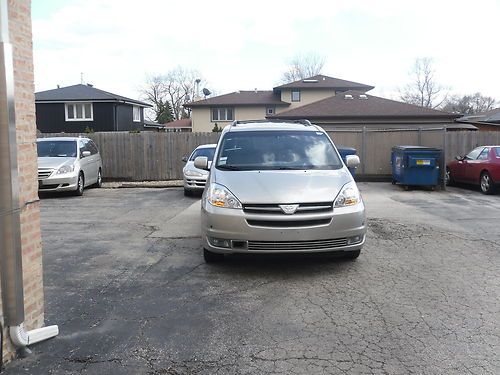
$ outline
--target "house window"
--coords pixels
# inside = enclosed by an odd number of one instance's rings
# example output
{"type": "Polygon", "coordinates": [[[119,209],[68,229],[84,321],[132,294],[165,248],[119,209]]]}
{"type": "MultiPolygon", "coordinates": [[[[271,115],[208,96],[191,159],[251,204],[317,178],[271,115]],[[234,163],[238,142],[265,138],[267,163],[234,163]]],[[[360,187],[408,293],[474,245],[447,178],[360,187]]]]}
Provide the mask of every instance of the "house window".
{"type": "Polygon", "coordinates": [[[212,121],[230,121],[234,120],[234,113],[233,108],[212,108],[212,121]]]}
{"type": "Polygon", "coordinates": [[[275,107],[267,107],[266,110],[266,114],[267,116],[274,115],[275,113],[275,107]]]}
{"type": "Polygon", "coordinates": [[[299,102],[300,100],[300,90],[292,90],[291,93],[291,101],[294,102],[299,102]]]}
{"type": "Polygon", "coordinates": [[[140,108],[139,106],[133,106],[133,122],[139,122],[141,121],[141,117],[140,108]]]}
{"type": "Polygon", "coordinates": [[[93,121],[93,107],[92,103],[65,103],[65,121],[93,121]]]}

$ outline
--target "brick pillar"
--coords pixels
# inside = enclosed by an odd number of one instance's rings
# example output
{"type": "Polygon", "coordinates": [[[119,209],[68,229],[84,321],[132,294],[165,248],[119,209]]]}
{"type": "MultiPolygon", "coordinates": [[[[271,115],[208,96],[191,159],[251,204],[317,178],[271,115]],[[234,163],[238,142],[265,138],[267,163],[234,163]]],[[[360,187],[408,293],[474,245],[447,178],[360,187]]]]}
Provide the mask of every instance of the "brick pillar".
{"type": "MultiPolygon", "coordinates": [[[[42,327],[44,319],[42,256],[41,236],[40,227],[40,212],[38,198],[35,110],[34,97],[34,79],[31,16],[31,0],[8,0],[9,12],[8,11],[10,38],[13,48],[15,92],[15,106],[18,152],[18,163],[20,194],[22,244],[24,289],[25,329],[29,330],[42,327]]],[[[4,361],[12,358],[13,348],[4,331],[4,361]]],[[[0,298],[0,312],[2,302],[0,298]]]]}

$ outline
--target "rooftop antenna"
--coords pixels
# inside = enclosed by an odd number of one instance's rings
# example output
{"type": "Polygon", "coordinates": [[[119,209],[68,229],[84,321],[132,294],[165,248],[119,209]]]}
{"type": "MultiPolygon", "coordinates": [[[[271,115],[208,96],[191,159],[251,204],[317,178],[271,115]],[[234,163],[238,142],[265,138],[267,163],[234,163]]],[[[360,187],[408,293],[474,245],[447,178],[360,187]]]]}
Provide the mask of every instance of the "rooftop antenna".
{"type": "Polygon", "coordinates": [[[196,88],[196,98],[199,98],[199,85],[201,81],[202,80],[198,78],[195,80],[196,88]]]}
{"type": "Polygon", "coordinates": [[[207,88],[203,88],[203,90],[202,90],[205,97],[205,100],[207,96],[211,95],[211,93],[207,88]]]}

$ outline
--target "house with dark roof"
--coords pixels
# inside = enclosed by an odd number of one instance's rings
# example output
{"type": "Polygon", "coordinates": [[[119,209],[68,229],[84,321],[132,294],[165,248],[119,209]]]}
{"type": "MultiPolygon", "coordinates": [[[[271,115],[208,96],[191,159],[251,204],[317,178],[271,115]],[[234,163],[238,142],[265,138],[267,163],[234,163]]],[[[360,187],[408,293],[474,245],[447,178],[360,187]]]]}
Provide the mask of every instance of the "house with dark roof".
{"type": "Polygon", "coordinates": [[[275,87],[271,90],[265,91],[238,91],[231,93],[188,103],[183,106],[191,110],[192,130],[196,132],[210,132],[216,124],[222,127],[234,120],[243,120],[262,119],[321,100],[352,89],[364,92],[373,89],[373,86],[321,75],[275,87]]]}
{"type": "Polygon", "coordinates": [[[307,119],[328,129],[341,128],[358,128],[367,127],[377,129],[397,128],[446,127],[450,129],[478,130],[474,125],[454,123],[459,116],[455,114],[408,104],[367,94],[375,86],[344,80],[323,75],[318,75],[313,77],[274,87],[272,91],[239,91],[189,103],[184,106],[192,110],[192,131],[211,131],[216,123],[221,128],[233,120],[282,119],[307,119]]]}
{"type": "Polygon", "coordinates": [[[98,89],[90,85],[77,84],[70,86],[35,93],[36,117],[37,129],[43,133],[78,133],[83,132],[87,129],[97,132],[104,131],[119,131],[142,130],[144,126],[144,108],[152,106],[149,104],[98,89]]]}
{"type": "Polygon", "coordinates": [[[451,113],[400,102],[379,97],[355,90],[349,90],[339,94],[301,106],[283,111],[268,118],[281,119],[306,119],[321,126],[326,130],[330,129],[349,128],[349,129],[366,127],[373,129],[396,129],[441,127],[445,126],[450,129],[477,130],[474,126],[463,125],[454,123],[458,115],[451,113]]]}
{"type": "Polygon", "coordinates": [[[456,121],[459,123],[472,125],[478,128],[479,131],[500,131],[500,108],[496,108],[485,112],[459,117],[456,121]]]}

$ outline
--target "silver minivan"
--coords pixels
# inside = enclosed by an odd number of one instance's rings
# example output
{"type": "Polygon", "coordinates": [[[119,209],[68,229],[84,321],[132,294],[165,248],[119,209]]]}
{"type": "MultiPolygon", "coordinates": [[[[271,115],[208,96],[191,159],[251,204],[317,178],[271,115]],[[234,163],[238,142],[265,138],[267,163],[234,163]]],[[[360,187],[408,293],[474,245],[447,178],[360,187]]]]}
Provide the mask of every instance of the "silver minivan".
{"type": "Polygon", "coordinates": [[[226,253],[289,253],[312,252],[341,252],[349,259],[357,258],[365,241],[366,225],[365,208],[361,195],[351,174],[347,168],[359,166],[359,158],[355,155],[348,155],[344,164],[334,144],[323,129],[305,120],[296,122],[236,121],[222,131],[210,169],[207,157],[197,157],[193,164],[198,168],[210,171],[201,204],[201,229],[205,262],[221,261],[226,253]]]}
{"type": "Polygon", "coordinates": [[[85,187],[92,186],[101,187],[102,183],[102,160],[98,149],[94,142],[88,138],[78,137],[56,137],[52,138],[37,138],[38,167],[38,173],[39,191],[72,191],[76,195],[82,195],[85,187]]]}

